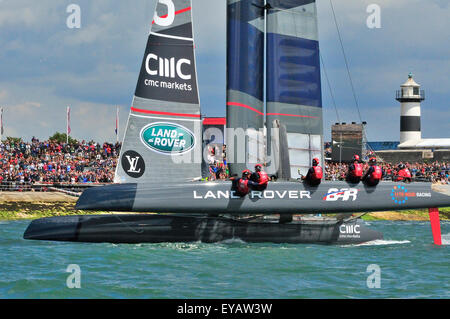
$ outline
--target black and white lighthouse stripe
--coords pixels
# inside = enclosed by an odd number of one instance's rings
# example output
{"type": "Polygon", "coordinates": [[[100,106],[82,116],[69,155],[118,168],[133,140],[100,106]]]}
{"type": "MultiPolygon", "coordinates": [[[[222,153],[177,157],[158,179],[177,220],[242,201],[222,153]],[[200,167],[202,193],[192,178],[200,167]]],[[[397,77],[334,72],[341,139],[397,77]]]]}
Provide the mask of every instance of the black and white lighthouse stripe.
{"type": "Polygon", "coordinates": [[[420,132],[421,130],[421,117],[419,116],[401,116],[401,121],[400,126],[401,132],[420,132]]]}
{"type": "Polygon", "coordinates": [[[400,142],[402,143],[408,141],[416,141],[421,139],[421,108],[420,101],[417,101],[414,99],[403,98],[401,102],[401,107],[400,130],[400,142]]]}

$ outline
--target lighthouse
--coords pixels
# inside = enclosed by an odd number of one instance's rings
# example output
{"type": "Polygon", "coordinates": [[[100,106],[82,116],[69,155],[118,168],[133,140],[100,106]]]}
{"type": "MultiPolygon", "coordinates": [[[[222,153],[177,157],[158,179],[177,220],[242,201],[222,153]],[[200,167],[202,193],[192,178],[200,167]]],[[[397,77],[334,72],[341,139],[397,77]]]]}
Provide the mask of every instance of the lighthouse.
{"type": "Polygon", "coordinates": [[[414,142],[418,143],[422,140],[421,129],[421,103],[425,98],[424,91],[420,90],[420,85],[414,81],[412,73],[410,73],[406,82],[401,86],[401,90],[397,91],[396,98],[401,104],[400,136],[400,144],[407,142],[414,143],[414,142]]]}

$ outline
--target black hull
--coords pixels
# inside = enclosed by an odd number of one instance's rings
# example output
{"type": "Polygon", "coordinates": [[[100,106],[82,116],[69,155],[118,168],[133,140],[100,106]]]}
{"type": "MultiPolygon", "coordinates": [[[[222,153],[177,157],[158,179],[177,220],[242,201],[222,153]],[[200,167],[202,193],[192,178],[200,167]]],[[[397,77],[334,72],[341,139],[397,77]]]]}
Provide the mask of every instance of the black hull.
{"type": "Polygon", "coordinates": [[[143,243],[184,242],[197,242],[214,243],[234,239],[238,239],[248,242],[294,243],[329,244],[357,244],[383,238],[382,234],[365,227],[360,220],[355,220],[345,223],[333,220],[325,221],[304,221],[281,224],[276,221],[242,221],[220,217],[153,215],[134,214],[136,215],[104,215],[55,217],[36,220],[31,223],[24,234],[25,239],[38,240],[97,243],[124,243],[128,244],[143,243]]]}
{"type": "Polygon", "coordinates": [[[381,182],[375,187],[370,187],[361,183],[357,184],[349,184],[345,182],[334,182],[324,181],[317,187],[312,187],[306,184],[295,181],[287,182],[270,182],[265,192],[253,191],[243,197],[237,196],[230,182],[217,181],[209,183],[195,182],[172,184],[143,183],[137,184],[119,184],[90,188],[83,192],[76,205],[77,210],[105,211],[118,212],[167,213],[191,215],[196,214],[230,214],[234,215],[255,214],[264,214],[268,215],[277,214],[313,214],[356,213],[377,211],[404,210],[437,207],[450,207],[450,185],[433,185],[429,183],[415,183],[407,184],[403,183],[381,182]]]}

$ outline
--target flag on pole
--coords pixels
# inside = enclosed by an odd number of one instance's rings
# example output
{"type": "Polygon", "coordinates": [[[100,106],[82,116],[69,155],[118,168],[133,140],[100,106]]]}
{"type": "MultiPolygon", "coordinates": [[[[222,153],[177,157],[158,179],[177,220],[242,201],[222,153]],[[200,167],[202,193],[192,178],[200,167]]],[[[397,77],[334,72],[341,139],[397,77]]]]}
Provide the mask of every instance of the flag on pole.
{"type": "Polygon", "coordinates": [[[118,141],[118,137],[119,125],[119,108],[117,105],[116,116],[116,123],[115,127],[116,141],[118,141]]]}
{"type": "Polygon", "coordinates": [[[0,141],[1,143],[1,139],[3,136],[4,131],[3,122],[3,108],[0,108],[0,141]]]}
{"type": "Polygon", "coordinates": [[[70,106],[68,106],[67,109],[67,135],[70,135],[71,131],[70,122],[70,106]]]}

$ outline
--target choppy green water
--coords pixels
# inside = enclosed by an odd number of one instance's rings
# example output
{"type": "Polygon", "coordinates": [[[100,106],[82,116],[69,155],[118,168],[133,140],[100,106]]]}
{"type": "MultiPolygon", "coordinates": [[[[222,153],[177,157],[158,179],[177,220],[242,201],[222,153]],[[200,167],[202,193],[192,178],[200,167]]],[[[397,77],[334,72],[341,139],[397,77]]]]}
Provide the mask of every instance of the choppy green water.
{"type": "Polygon", "coordinates": [[[386,240],[358,246],[339,246],[252,244],[236,241],[218,244],[152,244],[130,245],[60,243],[25,241],[21,237],[29,222],[0,222],[0,298],[7,298],[450,298],[450,222],[441,222],[445,245],[440,247],[433,246],[429,222],[371,222],[370,227],[384,233],[386,240]],[[78,264],[81,269],[81,289],[68,289],[65,283],[69,275],[66,271],[68,264],[78,264]],[[377,264],[381,269],[381,289],[369,289],[366,282],[369,275],[366,271],[369,264],[377,264]]]}

